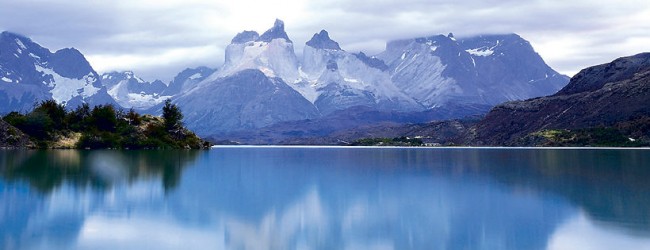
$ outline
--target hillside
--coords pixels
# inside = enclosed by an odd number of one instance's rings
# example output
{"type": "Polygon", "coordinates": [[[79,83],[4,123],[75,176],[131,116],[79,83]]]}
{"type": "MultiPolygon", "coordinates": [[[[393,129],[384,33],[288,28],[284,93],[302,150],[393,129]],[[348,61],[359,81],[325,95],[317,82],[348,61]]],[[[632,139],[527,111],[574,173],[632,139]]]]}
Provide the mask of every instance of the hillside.
{"type": "MultiPolygon", "coordinates": [[[[650,127],[648,123],[650,115],[650,59],[650,53],[643,53],[633,56],[620,58],[612,62],[584,69],[572,78],[568,85],[554,95],[522,101],[508,102],[494,107],[475,128],[475,133],[470,136],[472,143],[480,145],[562,145],[562,143],[552,141],[566,137],[567,141],[578,137],[593,137],[600,133],[608,133],[619,138],[624,135],[630,142],[650,141],[650,127]]],[[[574,142],[576,146],[582,143],[574,142]]]]}

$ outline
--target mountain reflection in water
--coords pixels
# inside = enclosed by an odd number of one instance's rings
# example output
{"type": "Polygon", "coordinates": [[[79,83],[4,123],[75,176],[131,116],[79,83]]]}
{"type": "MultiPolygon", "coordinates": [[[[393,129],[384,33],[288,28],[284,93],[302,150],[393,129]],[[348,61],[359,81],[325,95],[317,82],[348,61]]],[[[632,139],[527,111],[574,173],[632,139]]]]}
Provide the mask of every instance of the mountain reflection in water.
{"type": "Polygon", "coordinates": [[[650,151],[640,150],[466,149],[334,148],[241,148],[236,147],[199,151],[86,151],[66,150],[44,151],[0,151],[0,224],[0,248],[105,248],[150,249],[199,248],[230,249],[547,249],[604,248],[614,246],[642,249],[650,247],[650,171],[644,164],[650,161],[650,151]],[[581,237],[596,237],[588,240],[581,237]]]}

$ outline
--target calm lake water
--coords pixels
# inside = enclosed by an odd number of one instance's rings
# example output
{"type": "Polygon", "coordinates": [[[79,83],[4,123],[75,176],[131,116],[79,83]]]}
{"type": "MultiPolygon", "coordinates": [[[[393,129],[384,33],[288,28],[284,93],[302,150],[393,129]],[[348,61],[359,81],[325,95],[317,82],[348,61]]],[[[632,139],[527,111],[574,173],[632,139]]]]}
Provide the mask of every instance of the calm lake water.
{"type": "Polygon", "coordinates": [[[363,148],[298,148],[226,147],[203,151],[88,151],[66,150],[44,151],[0,151],[0,248],[5,249],[515,249],[650,249],[650,150],[561,149],[363,148]]]}

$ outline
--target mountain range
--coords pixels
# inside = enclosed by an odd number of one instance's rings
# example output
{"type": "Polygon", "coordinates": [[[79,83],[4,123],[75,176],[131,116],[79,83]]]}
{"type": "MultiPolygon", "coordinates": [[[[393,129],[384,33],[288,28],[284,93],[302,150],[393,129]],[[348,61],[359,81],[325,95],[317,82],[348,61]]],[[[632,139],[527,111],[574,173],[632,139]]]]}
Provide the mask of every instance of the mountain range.
{"type": "MultiPolygon", "coordinates": [[[[325,30],[316,33],[305,44],[301,58],[296,57],[293,42],[285,32],[283,22],[277,19],[273,27],[260,35],[254,31],[244,31],[236,35],[226,49],[224,65],[192,89],[172,98],[186,113],[188,126],[203,135],[222,134],[226,139],[232,131],[255,131],[265,127],[285,128],[282,123],[305,124],[315,120],[321,123],[331,123],[340,111],[353,110],[352,114],[366,115],[355,111],[361,108],[385,117],[382,121],[406,122],[464,116],[486,112],[492,106],[505,101],[517,100],[546,95],[556,92],[568,82],[568,78],[551,69],[533,49],[529,42],[514,34],[481,36],[457,40],[453,35],[428,37],[389,42],[385,51],[375,56],[345,51],[325,30]],[[412,120],[403,120],[404,114],[423,114],[412,120]],[[273,89],[272,93],[259,93],[259,89],[273,89]],[[256,88],[244,88],[244,84],[255,83],[256,88]],[[442,116],[450,113],[459,115],[442,116]]],[[[346,121],[360,120],[355,116],[346,121]]],[[[349,126],[360,125],[353,122],[349,126]]]]}
{"type": "Polygon", "coordinates": [[[153,82],[146,82],[130,71],[120,72],[111,72],[100,75],[95,71],[80,51],[73,48],[67,48],[52,52],[24,36],[4,31],[0,35],[0,114],[16,111],[30,111],[38,101],[52,99],[69,107],[73,108],[83,103],[87,103],[92,106],[102,104],[110,104],[125,108],[144,109],[149,108],[190,88],[215,71],[207,67],[189,68],[181,72],[169,83],[164,83],[158,79],[153,82]]]}
{"type": "Polygon", "coordinates": [[[556,92],[568,82],[568,78],[548,67],[527,41],[515,34],[478,36],[458,39],[451,34],[401,40],[388,42],[385,51],[373,56],[345,51],[325,30],[316,33],[305,44],[301,58],[296,55],[293,42],[285,31],[283,22],[277,19],[272,28],[260,34],[254,31],[244,31],[236,35],[226,48],[224,64],[217,69],[202,67],[181,71],[169,84],[159,81],[147,82],[129,71],[97,74],[77,49],[62,49],[53,53],[23,36],[7,32],[2,33],[0,43],[0,113],[29,110],[38,100],[53,99],[71,108],[83,103],[96,104],[113,104],[150,113],[159,113],[162,101],[169,98],[183,110],[186,125],[201,135],[210,135],[275,128],[286,130],[289,125],[299,132],[314,122],[320,126],[334,122],[346,124],[346,128],[365,124],[369,121],[384,122],[420,122],[435,119],[459,118],[467,115],[482,114],[499,103],[548,95],[556,92]]]}
{"type": "Polygon", "coordinates": [[[93,105],[102,104],[116,104],[108,94],[106,89],[101,83],[99,76],[80,52],[73,48],[60,49],[54,53],[42,47],[26,37],[8,32],[1,32],[0,37],[0,113],[5,113],[13,111],[28,111],[32,109],[35,103],[41,100],[53,99],[68,106],[77,106],[82,103],[88,103],[93,105]]]}
{"type": "Polygon", "coordinates": [[[343,129],[329,135],[278,140],[272,143],[319,144],[346,144],[362,138],[417,138],[428,144],[441,145],[502,146],[596,146],[641,147],[650,145],[650,98],[650,53],[642,53],[636,55],[619,58],[611,62],[586,68],[574,76],[566,86],[556,93],[547,96],[503,103],[495,106],[484,116],[479,116],[413,124],[376,123],[356,129],[343,129]]]}

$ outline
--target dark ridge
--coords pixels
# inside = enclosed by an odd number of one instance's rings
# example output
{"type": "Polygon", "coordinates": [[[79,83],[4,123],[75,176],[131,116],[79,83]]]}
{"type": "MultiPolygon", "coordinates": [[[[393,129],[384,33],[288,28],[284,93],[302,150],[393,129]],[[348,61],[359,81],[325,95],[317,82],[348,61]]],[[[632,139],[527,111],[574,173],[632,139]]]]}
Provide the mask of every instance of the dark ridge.
{"type": "Polygon", "coordinates": [[[324,30],[322,30],[318,33],[314,34],[312,38],[307,43],[306,41],[306,45],[317,49],[325,49],[338,50],[342,50],[337,42],[333,41],[329,36],[328,32],[324,30]]]}
{"type": "Polygon", "coordinates": [[[242,44],[248,42],[257,40],[259,38],[259,34],[255,31],[244,31],[240,33],[239,33],[232,39],[231,44],[242,44]]]}
{"type": "Polygon", "coordinates": [[[378,69],[382,71],[385,71],[389,69],[388,65],[386,65],[384,61],[380,59],[372,57],[368,57],[365,53],[361,52],[354,54],[357,58],[370,67],[378,69]]]}
{"type": "Polygon", "coordinates": [[[608,63],[587,68],[582,70],[572,78],[569,84],[559,91],[556,95],[567,95],[596,90],[602,88],[606,83],[615,82],[631,78],[637,73],[646,69],[650,69],[650,53],[642,53],[633,56],[620,58],[608,63]]]}
{"type": "Polygon", "coordinates": [[[262,34],[257,40],[258,41],[270,42],[274,39],[281,38],[285,39],[288,42],[292,43],[284,29],[284,23],[281,19],[276,19],[276,20],[273,27],[262,34]]]}

